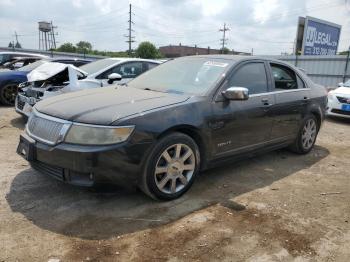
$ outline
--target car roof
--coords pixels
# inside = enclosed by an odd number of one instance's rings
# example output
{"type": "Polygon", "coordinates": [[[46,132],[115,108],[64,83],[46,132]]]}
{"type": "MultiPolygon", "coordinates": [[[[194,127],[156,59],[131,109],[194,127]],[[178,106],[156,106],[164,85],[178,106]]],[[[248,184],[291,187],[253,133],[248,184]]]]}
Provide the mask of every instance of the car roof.
{"type": "Polygon", "coordinates": [[[238,55],[220,54],[210,54],[206,55],[197,55],[181,57],[179,58],[205,58],[218,59],[222,59],[234,61],[236,62],[246,60],[259,60],[272,61],[281,62],[281,60],[278,60],[267,57],[261,56],[238,55]]]}
{"type": "Polygon", "coordinates": [[[46,60],[51,61],[63,60],[74,61],[81,61],[92,62],[92,60],[79,58],[79,57],[77,58],[75,57],[71,58],[73,57],[54,57],[52,58],[53,57],[49,58],[46,60]]]}
{"type": "Polygon", "coordinates": [[[213,55],[207,54],[209,55],[196,55],[192,56],[178,57],[182,59],[191,58],[201,58],[220,59],[229,60],[235,62],[235,63],[244,61],[255,60],[259,60],[268,61],[285,65],[299,71],[301,70],[297,68],[293,65],[287,62],[281,60],[275,59],[269,57],[259,56],[237,55],[221,54],[217,54],[213,55]]]}
{"type": "Polygon", "coordinates": [[[125,57],[113,57],[111,58],[105,58],[105,59],[118,61],[122,62],[129,61],[141,61],[150,62],[161,63],[161,61],[152,59],[135,58],[125,57]]]}
{"type": "Polygon", "coordinates": [[[46,58],[47,56],[45,55],[33,53],[19,52],[0,52],[0,54],[16,55],[25,56],[34,56],[46,58]]]}

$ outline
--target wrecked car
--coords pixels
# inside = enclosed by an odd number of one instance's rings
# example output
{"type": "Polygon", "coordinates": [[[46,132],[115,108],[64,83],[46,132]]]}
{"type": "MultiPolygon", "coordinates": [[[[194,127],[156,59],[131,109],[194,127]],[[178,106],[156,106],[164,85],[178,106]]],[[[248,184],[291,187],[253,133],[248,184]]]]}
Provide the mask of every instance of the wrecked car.
{"type": "Polygon", "coordinates": [[[18,91],[18,85],[28,80],[26,75],[43,64],[50,62],[57,62],[67,64],[72,64],[78,66],[84,65],[92,61],[89,60],[76,58],[67,58],[63,57],[61,58],[47,58],[43,59],[22,67],[18,69],[0,72],[0,103],[4,105],[15,105],[16,98],[18,91]]]}
{"type": "Polygon", "coordinates": [[[21,84],[16,103],[16,111],[21,114],[27,117],[31,114],[32,108],[38,101],[54,96],[69,92],[78,91],[78,90],[102,87],[110,85],[116,81],[120,84],[124,84],[146,71],[158,65],[163,62],[153,60],[130,58],[109,58],[100,60],[81,66],[79,69],[73,66],[65,65],[60,65],[56,63],[52,63],[41,66],[31,72],[28,76],[28,82],[21,84]]]}
{"type": "Polygon", "coordinates": [[[71,64],[65,64],[61,63],[49,62],[38,67],[27,75],[28,81],[19,85],[19,90],[16,99],[15,108],[17,112],[27,117],[31,114],[33,106],[39,101],[48,97],[54,96],[65,93],[80,90],[80,84],[78,80],[83,79],[87,77],[87,73],[71,64]]]}

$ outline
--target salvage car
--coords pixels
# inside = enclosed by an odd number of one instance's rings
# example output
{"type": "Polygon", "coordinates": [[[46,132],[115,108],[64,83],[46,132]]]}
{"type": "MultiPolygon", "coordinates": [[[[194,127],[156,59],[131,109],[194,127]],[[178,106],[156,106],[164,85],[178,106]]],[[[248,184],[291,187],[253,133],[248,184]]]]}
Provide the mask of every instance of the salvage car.
{"type": "Polygon", "coordinates": [[[80,90],[82,89],[79,84],[79,80],[86,78],[88,74],[82,70],[70,64],[66,64],[54,62],[49,62],[41,65],[32,71],[27,75],[28,81],[20,84],[15,104],[16,112],[26,117],[29,117],[32,111],[32,107],[39,101],[46,98],[69,92],[80,90]]]}
{"type": "Polygon", "coordinates": [[[45,63],[50,62],[58,62],[68,64],[72,64],[76,66],[80,66],[87,63],[91,62],[90,60],[74,58],[45,58],[33,63],[15,70],[3,72],[0,72],[0,102],[4,105],[14,105],[16,98],[18,90],[18,85],[23,82],[27,82],[27,74],[39,66],[45,63]]]}
{"type": "Polygon", "coordinates": [[[289,64],[280,61],[254,57],[217,55],[184,57],[169,61],[141,75],[128,83],[126,87],[120,86],[80,91],[47,99],[36,104],[18,144],[17,153],[25,158],[38,171],[70,184],[82,186],[92,186],[99,183],[118,183],[126,185],[136,184],[149,196],[156,199],[171,200],[179,197],[190,188],[199,172],[227,161],[231,162],[242,157],[286,147],[300,154],[307,154],[313,147],[324,117],[327,103],[327,95],[325,89],[315,84],[301,71],[289,64]]]}
{"type": "Polygon", "coordinates": [[[341,82],[340,87],[339,87],[333,90],[329,91],[328,96],[328,100],[327,115],[345,118],[350,118],[350,80],[346,81],[348,82],[342,83],[341,82]]]}
{"type": "Polygon", "coordinates": [[[21,84],[16,100],[16,111],[26,117],[30,115],[32,111],[32,107],[39,101],[54,96],[70,92],[78,91],[83,89],[98,88],[112,84],[117,81],[120,84],[124,84],[144,72],[160,64],[161,62],[150,60],[127,58],[122,58],[114,59],[113,57],[93,62],[78,69],[67,65],[61,65],[57,63],[48,63],[41,66],[31,72],[28,76],[28,82],[21,84]]]}

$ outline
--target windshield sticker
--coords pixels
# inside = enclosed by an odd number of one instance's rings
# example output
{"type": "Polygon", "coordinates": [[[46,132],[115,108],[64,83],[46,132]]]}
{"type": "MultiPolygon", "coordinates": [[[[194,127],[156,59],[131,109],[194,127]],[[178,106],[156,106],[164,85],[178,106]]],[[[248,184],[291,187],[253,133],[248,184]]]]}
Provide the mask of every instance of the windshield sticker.
{"type": "Polygon", "coordinates": [[[208,61],[204,63],[204,65],[209,66],[225,67],[229,64],[228,63],[224,63],[213,61],[208,61]]]}

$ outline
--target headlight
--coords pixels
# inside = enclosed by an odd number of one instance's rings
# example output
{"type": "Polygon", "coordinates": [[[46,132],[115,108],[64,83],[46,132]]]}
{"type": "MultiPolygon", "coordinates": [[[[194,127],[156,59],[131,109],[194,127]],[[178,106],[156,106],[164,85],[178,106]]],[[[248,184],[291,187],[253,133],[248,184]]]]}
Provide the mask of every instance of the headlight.
{"type": "Polygon", "coordinates": [[[65,138],[65,142],[70,143],[76,144],[91,145],[106,145],[119,143],[124,141],[128,139],[134,129],[134,126],[117,127],[84,125],[78,124],[73,124],[70,128],[65,138]]]}

